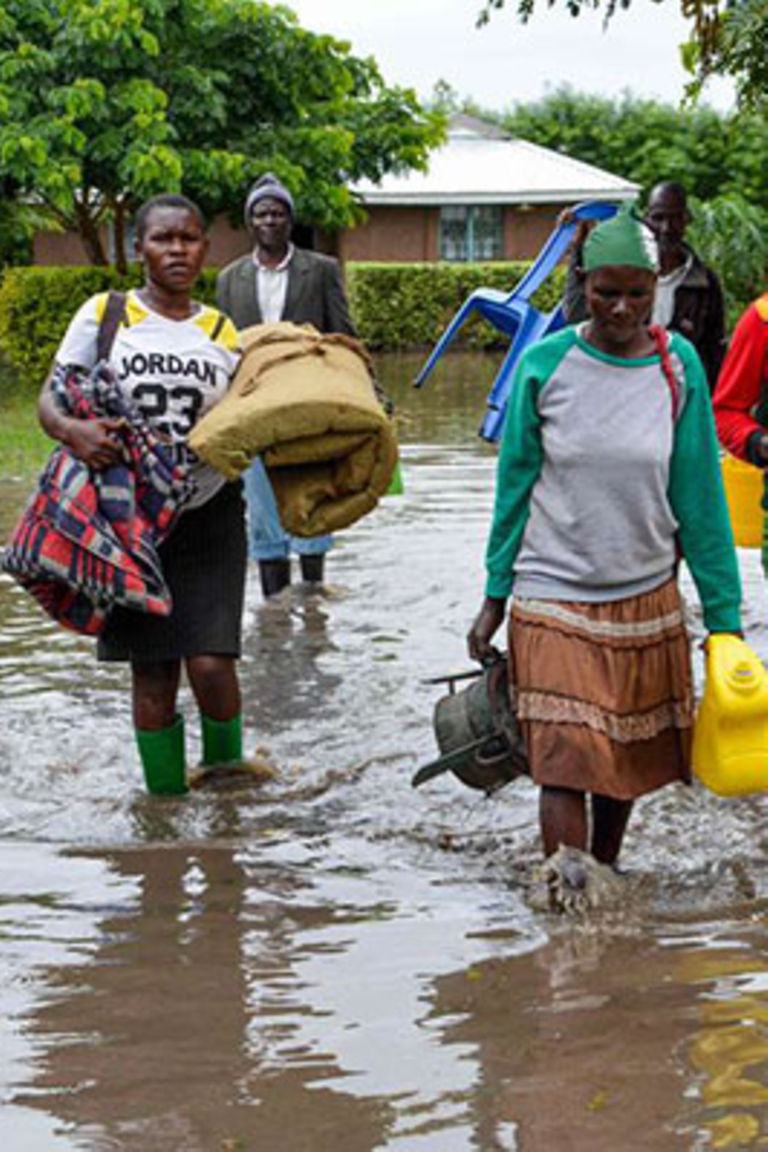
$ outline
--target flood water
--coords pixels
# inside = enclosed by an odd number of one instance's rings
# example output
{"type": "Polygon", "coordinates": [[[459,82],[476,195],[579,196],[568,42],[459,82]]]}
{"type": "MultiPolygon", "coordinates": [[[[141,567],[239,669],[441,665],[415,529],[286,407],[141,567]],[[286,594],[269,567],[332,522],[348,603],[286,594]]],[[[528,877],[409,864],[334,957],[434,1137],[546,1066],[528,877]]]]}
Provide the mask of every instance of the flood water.
{"type": "MultiPolygon", "coordinates": [[[[161,800],[144,796],[132,735],[126,670],[95,664],[91,643],[57,629],[4,577],[0,584],[0,1144],[3,1152],[370,1152],[511,1152],[738,1149],[768,1147],[768,833],[764,799],[719,800],[699,787],[673,786],[640,802],[627,837],[620,899],[578,918],[535,911],[528,894],[539,855],[535,789],[521,780],[488,799],[445,775],[415,791],[409,778],[435,751],[430,712],[441,691],[424,680],[468,667],[463,638],[482,591],[482,555],[492,496],[494,454],[474,436],[494,364],[477,356],[454,358],[419,394],[408,389],[416,358],[383,359],[380,374],[400,404],[406,492],[340,536],[328,562],[329,592],[311,596],[298,584],[275,602],[262,604],[255,571],[249,574],[242,678],[248,746],[266,748],[280,775],[262,788],[161,800]]],[[[743,552],[749,641],[768,657],[768,607],[757,557],[743,552]]],[[[24,485],[0,484],[0,539],[5,537],[25,497],[24,485]]],[[[186,688],[183,693],[191,764],[200,749],[196,717],[186,688]]]]}

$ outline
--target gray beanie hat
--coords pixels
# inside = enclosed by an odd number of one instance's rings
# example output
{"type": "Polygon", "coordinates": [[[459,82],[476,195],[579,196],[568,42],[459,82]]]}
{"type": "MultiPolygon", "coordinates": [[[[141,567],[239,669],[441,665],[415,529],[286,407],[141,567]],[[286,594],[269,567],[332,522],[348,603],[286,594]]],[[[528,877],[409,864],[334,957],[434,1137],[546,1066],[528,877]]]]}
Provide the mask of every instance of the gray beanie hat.
{"type": "Polygon", "coordinates": [[[294,217],[294,203],[291,194],[273,173],[266,173],[251,186],[245,201],[244,213],[246,226],[250,224],[253,210],[258,201],[269,198],[282,202],[288,209],[292,218],[294,217]]]}

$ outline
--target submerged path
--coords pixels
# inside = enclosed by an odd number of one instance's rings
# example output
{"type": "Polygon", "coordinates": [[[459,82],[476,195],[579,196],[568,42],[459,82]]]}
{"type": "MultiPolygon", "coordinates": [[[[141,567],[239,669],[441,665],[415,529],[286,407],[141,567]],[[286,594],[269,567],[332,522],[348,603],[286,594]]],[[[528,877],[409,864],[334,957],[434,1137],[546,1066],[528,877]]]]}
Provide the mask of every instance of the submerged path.
{"type": "MultiPolygon", "coordinates": [[[[766,938],[768,833],[763,799],[724,802],[695,788],[674,787],[641,802],[626,841],[624,899],[577,920],[535,912],[527,897],[538,849],[535,790],[520,780],[489,801],[446,776],[414,792],[409,777],[434,751],[430,714],[437,694],[424,679],[467,666],[463,637],[482,590],[482,554],[491,501],[494,455],[474,438],[490,369],[478,380],[478,359],[462,361],[421,395],[405,391],[414,360],[387,360],[382,370],[410,419],[404,430],[405,493],[341,536],[327,566],[332,587],[321,597],[295,586],[275,603],[261,604],[255,572],[249,579],[243,676],[248,743],[265,747],[281,769],[278,781],[242,795],[208,792],[162,802],[143,795],[132,738],[125,670],[95,664],[90,643],[56,629],[5,579],[0,580],[0,1141],[3,1152],[234,1152],[282,1148],[289,1152],[450,1152],[503,1150],[686,1149],[761,1147],[768,1141],[768,952],[766,938]]],[[[768,657],[768,605],[756,555],[744,553],[748,639],[768,657]]],[[[19,485],[0,485],[0,536],[5,534],[24,497],[19,485]]],[[[185,695],[191,735],[198,726],[185,695]]]]}

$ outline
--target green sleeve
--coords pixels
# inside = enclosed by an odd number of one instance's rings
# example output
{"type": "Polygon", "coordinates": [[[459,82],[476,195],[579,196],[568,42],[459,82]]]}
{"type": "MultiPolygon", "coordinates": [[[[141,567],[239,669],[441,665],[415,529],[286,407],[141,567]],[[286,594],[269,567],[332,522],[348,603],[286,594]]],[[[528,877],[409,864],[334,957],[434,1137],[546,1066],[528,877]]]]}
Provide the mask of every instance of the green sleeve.
{"type": "Polygon", "coordinates": [[[485,592],[488,597],[503,599],[509,595],[513,582],[513,568],[528,518],[531,493],[541,471],[543,456],[537,400],[542,385],[575,339],[569,329],[533,346],[523,354],[515,370],[506,413],[497,468],[495,501],[491,529],[486,552],[487,578],[485,592]]]}
{"type": "Polygon", "coordinates": [[[671,350],[679,355],[684,365],[686,384],[684,406],[676,426],[670,471],[669,496],[671,506],[679,525],[679,538],[682,552],[697,588],[702,605],[705,625],[709,632],[741,630],[741,586],[730,521],[720,468],[719,451],[707,381],[697,354],[687,341],[675,335],[671,343],[671,350]]]}

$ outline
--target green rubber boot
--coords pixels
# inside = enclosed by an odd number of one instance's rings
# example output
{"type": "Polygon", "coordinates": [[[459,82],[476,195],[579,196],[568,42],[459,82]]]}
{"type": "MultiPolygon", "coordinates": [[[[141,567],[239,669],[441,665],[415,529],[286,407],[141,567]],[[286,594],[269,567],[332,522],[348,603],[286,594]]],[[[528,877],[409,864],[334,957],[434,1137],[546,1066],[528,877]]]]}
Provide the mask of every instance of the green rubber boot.
{"type": "Polygon", "coordinates": [[[239,763],[243,760],[242,745],[242,714],[240,713],[227,721],[218,721],[201,712],[203,754],[202,759],[203,766],[209,766],[230,763],[239,763]]]}
{"type": "Polygon", "coordinates": [[[135,733],[148,791],[155,795],[180,795],[187,792],[185,765],[184,726],[183,716],[177,714],[172,725],[165,729],[153,731],[136,729],[135,733]]]}
{"type": "Polygon", "coordinates": [[[404,483],[400,461],[398,460],[395,465],[389,485],[384,494],[386,496],[395,496],[404,494],[404,483]]]}

